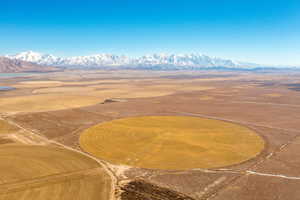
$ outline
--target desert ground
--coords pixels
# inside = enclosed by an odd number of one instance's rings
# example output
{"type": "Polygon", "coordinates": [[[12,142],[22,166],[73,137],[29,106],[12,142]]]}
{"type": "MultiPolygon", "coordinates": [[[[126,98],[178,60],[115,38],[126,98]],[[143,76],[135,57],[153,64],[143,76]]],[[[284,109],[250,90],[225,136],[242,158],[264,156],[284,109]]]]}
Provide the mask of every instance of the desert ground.
{"type": "Polygon", "coordinates": [[[45,73],[14,77],[8,76],[0,76],[0,86],[13,88],[13,90],[0,90],[0,200],[28,199],[33,200],[56,199],[97,200],[166,200],[171,199],[188,200],[297,200],[300,195],[300,71],[206,71],[134,71],[68,70],[70,71],[45,73]]]}

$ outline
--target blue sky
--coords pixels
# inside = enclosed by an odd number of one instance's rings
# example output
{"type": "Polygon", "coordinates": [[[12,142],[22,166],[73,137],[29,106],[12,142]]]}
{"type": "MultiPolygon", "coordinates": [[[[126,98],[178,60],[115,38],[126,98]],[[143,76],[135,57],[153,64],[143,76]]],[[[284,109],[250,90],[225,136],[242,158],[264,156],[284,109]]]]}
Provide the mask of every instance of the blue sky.
{"type": "Polygon", "coordinates": [[[267,64],[279,64],[300,65],[300,0],[294,0],[83,0],[2,0],[0,8],[0,55],[12,54],[22,51],[30,50],[66,56],[86,55],[100,53],[112,53],[136,56],[158,52],[173,53],[203,53],[208,55],[267,64]]]}

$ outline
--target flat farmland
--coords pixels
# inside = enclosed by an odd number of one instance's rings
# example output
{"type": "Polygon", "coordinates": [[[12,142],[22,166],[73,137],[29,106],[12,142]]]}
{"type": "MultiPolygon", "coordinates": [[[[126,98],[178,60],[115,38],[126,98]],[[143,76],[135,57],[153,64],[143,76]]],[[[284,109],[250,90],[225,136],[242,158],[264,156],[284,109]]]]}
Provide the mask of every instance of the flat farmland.
{"type": "MultiPolygon", "coordinates": [[[[28,78],[6,79],[2,85],[16,87],[16,90],[0,92],[0,111],[3,122],[0,148],[12,148],[19,146],[57,148],[64,151],[68,148],[81,152],[86,161],[82,161],[86,167],[74,170],[67,168],[61,173],[53,173],[53,166],[49,166],[50,174],[19,180],[5,182],[0,189],[1,199],[29,199],[33,196],[43,199],[56,194],[66,199],[71,198],[64,191],[71,191],[77,197],[83,199],[81,191],[89,191],[85,199],[91,199],[100,194],[91,192],[107,190],[110,199],[134,200],[152,197],[161,200],[176,198],[202,200],[214,199],[219,200],[245,199],[282,200],[288,199],[297,200],[299,195],[296,188],[300,183],[299,171],[300,103],[300,92],[294,88],[300,83],[299,72],[292,73],[272,71],[260,72],[180,71],[75,71],[51,73],[28,78]],[[102,164],[89,167],[90,157],[102,164]],[[105,184],[99,176],[108,178],[107,186],[100,186],[105,184]],[[8,126],[12,126],[12,131],[6,131],[8,126]],[[116,190],[114,196],[110,189],[116,190]]],[[[62,153],[66,156],[52,155],[70,163],[73,158],[69,154],[62,153]]],[[[11,166],[21,165],[12,161],[11,166]]]]}
{"type": "Polygon", "coordinates": [[[52,80],[44,81],[40,80],[22,81],[10,85],[18,90],[11,96],[6,96],[0,97],[0,112],[9,113],[40,112],[84,107],[102,103],[105,99],[116,98],[145,98],[163,96],[174,94],[178,92],[198,91],[202,91],[214,89],[214,87],[200,85],[196,85],[190,82],[184,83],[171,80],[167,81],[158,79],[148,78],[145,80],[133,80],[129,79],[121,80],[107,80],[63,81],[52,80]],[[23,91],[24,95],[15,95],[18,94],[22,94],[23,91]]]}
{"type": "Polygon", "coordinates": [[[114,163],[140,167],[144,168],[165,169],[174,169],[213,168],[229,166],[240,163],[257,156],[264,148],[264,140],[250,130],[241,126],[215,120],[204,119],[192,117],[166,116],[147,116],[149,117],[126,118],[104,123],[90,128],[83,132],[80,138],[80,145],[84,150],[101,159],[114,163]]]}
{"type": "Polygon", "coordinates": [[[36,200],[49,199],[101,199],[105,200],[109,198],[110,192],[110,181],[109,177],[99,164],[91,159],[74,152],[60,148],[55,147],[20,145],[0,146],[0,199],[32,199],[36,200]]]}

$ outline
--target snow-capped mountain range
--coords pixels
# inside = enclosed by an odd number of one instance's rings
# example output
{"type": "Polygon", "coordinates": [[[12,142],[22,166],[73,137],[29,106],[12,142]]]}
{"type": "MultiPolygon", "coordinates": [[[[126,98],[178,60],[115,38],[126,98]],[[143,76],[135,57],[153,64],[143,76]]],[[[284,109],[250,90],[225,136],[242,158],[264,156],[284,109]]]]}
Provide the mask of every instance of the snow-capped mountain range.
{"type": "Polygon", "coordinates": [[[42,65],[52,66],[69,67],[87,67],[91,68],[104,67],[122,67],[127,68],[156,69],[187,69],[210,68],[229,68],[233,69],[238,68],[247,69],[261,67],[260,65],[249,63],[245,63],[234,61],[232,60],[206,56],[201,54],[156,54],[143,56],[135,58],[110,54],[99,54],[87,56],[67,57],[68,58],[58,57],[48,54],[44,54],[31,51],[27,51],[13,55],[6,55],[5,57],[34,63],[42,65]]]}
{"type": "Polygon", "coordinates": [[[19,60],[15,59],[11,59],[3,57],[0,57],[0,73],[9,73],[28,72],[48,72],[59,71],[60,69],[50,66],[44,66],[29,62],[19,60]]]}

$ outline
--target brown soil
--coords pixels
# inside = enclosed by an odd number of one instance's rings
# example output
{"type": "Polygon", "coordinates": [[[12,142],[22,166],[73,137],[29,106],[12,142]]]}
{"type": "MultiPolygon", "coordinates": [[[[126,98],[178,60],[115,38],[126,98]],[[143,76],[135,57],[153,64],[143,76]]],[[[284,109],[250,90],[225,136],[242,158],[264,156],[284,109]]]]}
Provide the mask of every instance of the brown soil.
{"type": "Polygon", "coordinates": [[[0,138],[0,145],[5,144],[14,143],[14,141],[10,139],[6,138],[0,138]]]}
{"type": "MultiPolygon", "coordinates": [[[[246,162],[224,168],[205,170],[201,169],[172,171],[162,170],[153,170],[120,166],[107,165],[113,170],[119,182],[127,181],[131,184],[120,187],[125,193],[123,198],[130,200],[156,198],[161,199],[165,198],[171,199],[179,194],[180,198],[191,198],[203,200],[287,200],[297,200],[299,196],[300,172],[300,139],[300,93],[296,90],[291,90],[292,84],[300,83],[299,72],[293,74],[272,72],[263,74],[257,73],[238,73],[228,76],[212,76],[220,74],[227,75],[229,73],[215,72],[207,72],[208,76],[204,78],[200,76],[202,72],[180,72],[185,76],[178,76],[178,72],[119,72],[113,73],[100,71],[94,72],[73,72],[67,74],[59,74],[47,75],[27,81],[60,81],[72,84],[75,80],[77,85],[86,85],[93,81],[93,88],[101,80],[107,88],[118,80],[122,80],[122,84],[134,84],[146,91],[152,85],[165,91],[176,82],[177,87],[185,83],[187,90],[179,88],[173,94],[143,97],[134,95],[131,97],[126,94],[126,101],[101,104],[101,103],[84,107],[52,111],[19,113],[2,113],[6,119],[12,120],[23,127],[49,139],[57,141],[63,144],[80,150],[78,140],[82,131],[99,123],[121,118],[140,116],[175,115],[201,117],[222,120],[242,125],[252,129],[266,141],[266,148],[260,155],[246,162]],[[205,87],[215,89],[200,90],[205,87]],[[149,198],[149,193],[157,195],[149,198]],[[171,196],[164,196],[170,192],[171,196]],[[160,76],[169,76],[164,78],[160,76]]],[[[3,93],[4,96],[25,96],[31,94],[28,88],[23,88],[3,93]]],[[[4,81],[5,85],[13,85],[26,80],[21,78],[4,81]]],[[[118,96],[104,98],[125,98],[118,96]]]]}
{"type": "Polygon", "coordinates": [[[185,195],[170,190],[166,188],[160,187],[157,186],[141,180],[136,180],[128,183],[121,187],[121,200],[171,200],[169,199],[176,200],[194,200],[194,199],[185,195]]]}

